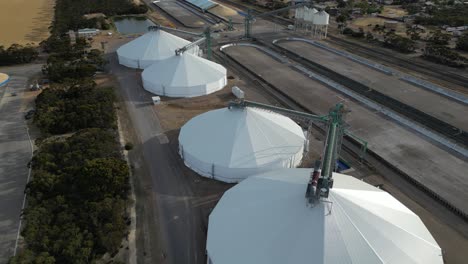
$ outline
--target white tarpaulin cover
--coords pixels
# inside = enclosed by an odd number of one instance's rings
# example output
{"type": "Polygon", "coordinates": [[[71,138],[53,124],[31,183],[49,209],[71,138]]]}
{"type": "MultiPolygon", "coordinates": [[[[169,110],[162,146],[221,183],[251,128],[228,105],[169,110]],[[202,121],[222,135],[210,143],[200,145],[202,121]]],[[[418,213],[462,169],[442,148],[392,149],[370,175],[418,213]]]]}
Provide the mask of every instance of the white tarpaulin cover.
{"type": "Polygon", "coordinates": [[[238,182],[253,174],[278,168],[297,167],[301,162],[304,146],[305,137],[301,127],[289,118],[281,115],[254,108],[233,109],[224,108],[207,112],[193,118],[182,127],[179,136],[179,151],[186,165],[201,175],[226,182],[238,182]]]}
{"type": "Polygon", "coordinates": [[[440,248],[419,217],[389,194],[350,176],[334,173],[334,185],[330,192],[328,203],[319,203],[314,207],[306,206],[305,193],[311,169],[281,169],[250,177],[229,190],[225,193],[209,217],[207,249],[210,264],[296,264],[315,263],[340,264],[344,263],[367,264],[383,263],[398,264],[420,263],[425,264],[442,264],[443,260],[440,248]]]}
{"type": "Polygon", "coordinates": [[[148,91],[155,94],[172,97],[194,97],[209,94],[222,89],[227,83],[227,70],[221,65],[197,56],[188,53],[184,53],[178,56],[174,55],[164,60],[157,61],[143,71],[142,76],[144,88],[148,91]]]}
{"type": "MultiPolygon", "coordinates": [[[[162,30],[154,30],[156,31],[151,31],[133,40],[117,49],[117,53],[120,64],[132,68],[138,68],[143,69],[149,66],[156,61],[166,59],[174,55],[176,49],[184,47],[191,42],[162,30]]],[[[198,54],[199,50],[198,46],[196,46],[187,51],[187,53],[198,54]]]]}

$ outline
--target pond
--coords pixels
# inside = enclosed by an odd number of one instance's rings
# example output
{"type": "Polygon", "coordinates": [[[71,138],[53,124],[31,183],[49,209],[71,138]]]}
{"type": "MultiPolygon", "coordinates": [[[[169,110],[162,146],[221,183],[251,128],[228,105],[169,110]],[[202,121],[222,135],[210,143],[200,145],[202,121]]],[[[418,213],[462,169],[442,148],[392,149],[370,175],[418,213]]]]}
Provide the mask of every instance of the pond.
{"type": "Polygon", "coordinates": [[[118,32],[122,34],[136,34],[143,33],[147,32],[147,28],[150,26],[155,26],[155,24],[151,21],[145,18],[120,18],[118,19],[114,19],[114,23],[116,27],[118,32]]]}

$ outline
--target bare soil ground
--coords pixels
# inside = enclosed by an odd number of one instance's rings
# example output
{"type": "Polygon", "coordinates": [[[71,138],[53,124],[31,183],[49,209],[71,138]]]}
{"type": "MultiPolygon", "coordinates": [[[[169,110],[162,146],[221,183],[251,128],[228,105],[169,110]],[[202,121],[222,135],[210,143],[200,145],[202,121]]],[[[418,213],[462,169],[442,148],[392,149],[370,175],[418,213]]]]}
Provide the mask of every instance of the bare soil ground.
{"type": "Polygon", "coordinates": [[[244,18],[236,12],[238,11],[234,9],[223,5],[218,5],[218,6],[211,8],[208,10],[209,12],[219,16],[226,19],[232,19],[232,22],[235,23],[242,23],[244,19],[244,18]]]}
{"type": "Polygon", "coordinates": [[[34,43],[36,44],[45,39],[49,36],[49,32],[48,28],[52,21],[53,15],[54,0],[41,0],[27,1],[23,0],[9,1],[2,0],[4,1],[0,1],[0,45],[9,46],[14,43],[23,44],[30,43],[34,43]]]}
{"type": "Polygon", "coordinates": [[[169,142],[178,142],[178,134],[181,127],[192,118],[198,115],[211,110],[227,107],[229,101],[237,99],[231,92],[231,88],[234,86],[240,87],[247,95],[246,97],[252,100],[263,102],[269,102],[263,96],[253,89],[245,85],[245,82],[234,76],[228,74],[228,84],[224,89],[209,95],[192,98],[178,98],[162,97],[162,104],[153,107],[158,114],[162,126],[165,132],[169,132],[169,142]]]}
{"type": "Polygon", "coordinates": [[[381,14],[381,15],[389,17],[399,17],[404,16],[408,14],[408,12],[400,6],[384,6],[384,8],[381,14]]]}

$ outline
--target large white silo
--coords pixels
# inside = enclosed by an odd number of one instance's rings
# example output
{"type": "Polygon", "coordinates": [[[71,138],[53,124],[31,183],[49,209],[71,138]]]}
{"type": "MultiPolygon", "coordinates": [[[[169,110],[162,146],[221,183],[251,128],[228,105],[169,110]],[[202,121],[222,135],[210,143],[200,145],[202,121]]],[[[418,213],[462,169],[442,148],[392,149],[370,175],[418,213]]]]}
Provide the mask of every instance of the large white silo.
{"type": "MultiPolygon", "coordinates": [[[[175,50],[183,47],[191,43],[190,41],[184,39],[159,29],[155,30],[152,30],[141,36],[123,45],[117,49],[117,52],[119,63],[127,67],[134,68],[144,69],[157,61],[167,59],[175,54],[175,50]]],[[[199,46],[196,46],[186,52],[197,55],[199,51],[199,46]]]]}
{"type": "Polygon", "coordinates": [[[235,108],[224,108],[207,112],[193,118],[182,127],[179,136],[179,153],[188,167],[203,176],[230,183],[241,181],[253,174],[280,168],[290,168],[297,167],[301,162],[304,149],[305,139],[302,128],[289,118],[282,115],[255,108],[246,107],[241,109],[235,108]]]}
{"type": "Polygon", "coordinates": [[[170,57],[163,60],[156,61],[150,66],[145,69],[142,74],[143,85],[144,89],[157,95],[172,97],[193,97],[205,95],[218,91],[225,87],[227,83],[227,70],[221,65],[216,63],[189,53],[185,52],[179,55],[174,54],[170,57]]]}
{"type": "Polygon", "coordinates": [[[326,38],[329,22],[329,17],[330,17],[328,13],[322,10],[316,13],[313,18],[313,30],[314,36],[316,36],[320,38],[326,38]]]}
{"type": "Polygon", "coordinates": [[[442,250],[418,216],[388,193],[350,176],[334,173],[334,183],[328,197],[313,206],[307,203],[305,197],[306,188],[310,178],[311,169],[281,169],[252,176],[227,191],[213,210],[209,218],[207,241],[208,264],[296,264],[313,263],[317,264],[406,263],[443,264],[442,250]]]}

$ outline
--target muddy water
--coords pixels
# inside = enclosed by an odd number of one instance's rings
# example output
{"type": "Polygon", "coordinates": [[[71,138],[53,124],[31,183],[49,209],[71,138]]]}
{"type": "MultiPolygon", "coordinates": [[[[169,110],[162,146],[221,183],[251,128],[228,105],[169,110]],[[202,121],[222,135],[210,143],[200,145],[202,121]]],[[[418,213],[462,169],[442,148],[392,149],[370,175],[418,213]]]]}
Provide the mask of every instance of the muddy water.
{"type": "Polygon", "coordinates": [[[37,43],[43,40],[49,36],[48,28],[53,17],[53,9],[55,0],[0,0],[0,45],[8,46],[14,43],[22,44],[31,43],[37,43]]]}

